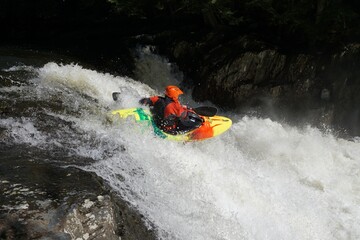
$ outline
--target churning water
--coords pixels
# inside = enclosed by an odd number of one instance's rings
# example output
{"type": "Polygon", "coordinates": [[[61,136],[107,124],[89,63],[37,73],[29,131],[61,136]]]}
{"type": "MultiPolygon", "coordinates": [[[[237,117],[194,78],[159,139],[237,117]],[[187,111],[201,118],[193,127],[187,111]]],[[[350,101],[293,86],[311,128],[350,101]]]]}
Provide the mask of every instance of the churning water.
{"type": "Polygon", "coordinates": [[[220,114],[232,117],[233,125],[229,131],[218,137],[205,141],[184,144],[165,140],[155,137],[151,130],[142,128],[131,121],[117,121],[111,124],[106,117],[110,110],[137,107],[139,98],[159,93],[150,83],[144,84],[125,77],[119,77],[86,69],[78,65],[61,65],[51,62],[39,68],[26,66],[19,66],[3,69],[12,83],[0,88],[1,101],[8,101],[19,112],[10,116],[4,115],[0,120],[0,128],[5,130],[2,134],[2,141],[17,144],[29,144],[33,147],[64,154],[64,164],[78,165],[76,161],[69,161],[69,157],[84,157],[90,161],[81,164],[81,168],[96,173],[145,217],[148,225],[155,228],[160,239],[204,240],[269,239],[360,239],[360,142],[341,139],[312,127],[302,128],[291,127],[268,119],[234,115],[226,111],[220,114]],[[112,91],[121,91],[119,102],[112,101],[112,91]]]}

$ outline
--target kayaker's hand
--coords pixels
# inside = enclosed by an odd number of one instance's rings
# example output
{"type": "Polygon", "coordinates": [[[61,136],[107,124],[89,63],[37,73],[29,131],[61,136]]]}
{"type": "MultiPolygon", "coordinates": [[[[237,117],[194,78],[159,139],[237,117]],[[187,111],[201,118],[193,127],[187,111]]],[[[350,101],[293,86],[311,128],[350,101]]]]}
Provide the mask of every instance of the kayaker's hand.
{"type": "Polygon", "coordinates": [[[143,98],[139,100],[139,103],[143,105],[150,105],[151,104],[151,100],[148,98],[143,98]]]}

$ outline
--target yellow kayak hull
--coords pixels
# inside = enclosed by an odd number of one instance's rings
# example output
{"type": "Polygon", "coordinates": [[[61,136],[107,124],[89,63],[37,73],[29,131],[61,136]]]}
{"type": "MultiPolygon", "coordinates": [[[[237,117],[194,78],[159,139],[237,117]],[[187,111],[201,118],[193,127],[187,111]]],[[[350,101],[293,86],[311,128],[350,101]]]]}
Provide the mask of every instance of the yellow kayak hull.
{"type": "Polygon", "coordinates": [[[166,133],[159,129],[155,124],[152,118],[152,116],[149,110],[141,108],[132,108],[128,109],[113,110],[110,114],[115,118],[125,119],[131,117],[129,118],[134,118],[136,122],[146,123],[154,128],[155,134],[159,136],[170,140],[181,141],[196,141],[208,139],[219,135],[227,131],[231,127],[232,123],[231,119],[221,116],[214,116],[210,117],[206,116],[202,116],[205,120],[203,124],[198,128],[187,133],[174,135],[166,133]]]}

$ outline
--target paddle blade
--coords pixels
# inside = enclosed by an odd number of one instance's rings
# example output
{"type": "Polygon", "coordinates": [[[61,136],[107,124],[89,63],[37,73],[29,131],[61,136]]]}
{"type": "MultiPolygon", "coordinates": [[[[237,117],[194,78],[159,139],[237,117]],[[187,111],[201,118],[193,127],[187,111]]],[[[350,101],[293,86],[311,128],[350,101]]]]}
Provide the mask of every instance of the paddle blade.
{"type": "Polygon", "coordinates": [[[217,111],[217,108],[208,106],[203,106],[201,107],[193,108],[194,111],[198,114],[204,116],[208,116],[210,117],[216,115],[217,111]]]}
{"type": "Polygon", "coordinates": [[[117,101],[119,98],[120,92],[113,92],[112,95],[114,101],[117,101]]]}

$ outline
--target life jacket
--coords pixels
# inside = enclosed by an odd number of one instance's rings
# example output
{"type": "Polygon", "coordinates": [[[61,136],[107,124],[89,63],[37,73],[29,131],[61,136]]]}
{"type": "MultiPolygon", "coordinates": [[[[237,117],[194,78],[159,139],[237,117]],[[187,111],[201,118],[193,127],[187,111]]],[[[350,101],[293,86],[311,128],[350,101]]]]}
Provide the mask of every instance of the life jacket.
{"type": "Polygon", "coordinates": [[[187,109],[177,102],[168,97],[163,97],[158,96],[150,98],[152,103],[150,110],[153,116],[154,121],[157,126],[164,131],[171,134],[175,134],[184,133],[192,130],[199,127],[202,123],[203,119],[192,111],[187,109]]]}
{"type": "MultiPolygon", "coordinates": [[[[153,105],[150,109],[151,113],[152,113],[155,124],[164,130],[166,130],[164,128],[169,125],[168,121],[164,119],[166,105],[167,106],[174,101],[170,98],[166,97],[161,97],[159,96],[153,104],[153,105]]],[[[174,125],[172,124],[170,124],[170,125],[174,125]]]]}

